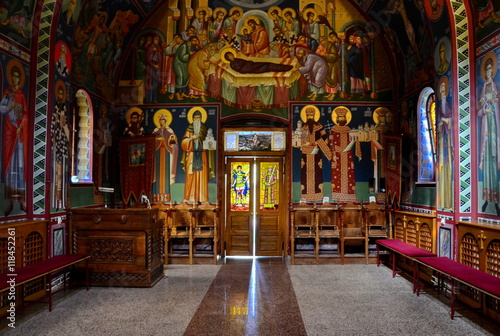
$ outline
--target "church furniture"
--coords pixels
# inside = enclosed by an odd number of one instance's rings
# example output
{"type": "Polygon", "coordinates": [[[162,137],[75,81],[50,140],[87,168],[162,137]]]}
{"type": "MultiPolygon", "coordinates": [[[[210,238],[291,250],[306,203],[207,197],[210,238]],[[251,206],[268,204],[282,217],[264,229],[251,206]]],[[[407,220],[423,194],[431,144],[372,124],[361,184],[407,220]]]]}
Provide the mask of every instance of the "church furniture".
{"type": "Polygon", "coordinates": [[[430,252],[436,253],[437,244],[435,240],[437,229],[435,212],[428,213],[421,213],[405,211],[398,211],[393,211],[394,223],[394,238],[405,242],[412,245],[426,250],[430,252]]]}
{"type": "MultiPolygon", "coordinates": [[[[414,246],[433,253],[437,253],[437,240],[436,242],[437,232],[436,215],[434,211],[428,213],[397,210],[393,212],[394,238],[402,241],[414,246]]],[[[406,258],[402,258],[398,265],[409,273],[413,272],[414,265],[412,260],[406,258]]]]}
{"type": "Polygon", "coordinates": [[[159,209],[130,208],[130,209],[77,208],[72,210],[70,227],[71,247],[73,253],[84,253],[90,255],[89,265],[90,281],[92,285],[103,286],[145,287],[153,287],[163,276],[164,269],[163,256],[163,222],[159,216],[159,209]]]}
{"type": "MultiPolygon", "coordinates": [[[[478,221],[460,221],[457,223],[458,261],[463,264],[491,275],[500,278],[500,225],[496,224],[478,221]]],[[[469,305],[479,307],[481,302],[481,295],[476,289],[461,283],[459,289],[458,298],[469,305]]],[[[486,296],[483,308],[485,314],[490,317],[500,321],[500,300],[491,296],[486,296]]]]}
{"type": "Polygon", "coordinates": [[[316,208],[305,203],[300,203],[299,205],[291,207],[291,256],[292,264],[295,264],[299,258],[301,263],[308,262],[317,263],[317,240],[319,239],[317,235],[317,221],[315,220],[316,208]]]}
{"type": "Polygon", "coordinates": [[[34,302],[40,302],[46,296],[48,300],[49,312],[52,311],[52,298],[53,294],[58,293],[52,291],[52,279],[55,272],[62,271],[64,280],[63,281],[64,287],[60,290],[65,290],[68,286],[68,282],[66,278],[66,269],[81,262],[85,261],[86,276],[85,279],[86,289],[89,290],[88,263],[90,256],[83,254],[63,254],[47,259],[19,268],[10,270],[6,273],[0,274],[0,288],[1,296],[9,298],[11,293],[16,301],[16,312],[26,308],[25,303],[29,301],[23,297],[21,287],[28,283],[42,278],[47,284],[46,294],[34,302]],[[16,299],[19,294],[19,300],[16,299]]]}
{"type": "MultiPolygon", "coordinates": [[[[5,274],[9,273],[9,266],[13,266],[17,269],[43,261],[47,258],[47,238],[48,222],[45,220],[27,220],[23,221],[2,224],[0,228],[0,274],[5,274]],[[14,261],[12,259],[12,252],[13,252],[14,261]],[[11,259],[9,263],[9,256],[11,256],[11,259]]],[[[47,285],[45,277],[38,277],[38,278],[24,283],[21,290],[17,290],[16,301],[19,307],[22,301],[34,301],[40,299],[46,294],[45,289],[47,285]]],[[[9,303],[7,295],[0,294],[0,316],[6,313],[9,303]]]]}
{"type": "MultiPolygon", "coordinates": [[[[416,260],[418,264],[417,269],[417,277],[420,266],[424,266],[439,274],[439,276],[448,278],[451,286],[450,293],[450,318],[454,319],[455,311],[460,310],[455,305],[457,298],[457,292],[455,289],[460,284],[470,287],[477,291],[479,295],[480,308],[485,312],[486,307],[487,297],[496,300],[500,300],[500,278],[494,276],[445,257],[418,257],[416,260]]],[[[418,296],[421,288],[417,288],[417,294],[418,296]]]]}
{"type": "Polygon", "coordinates": [[[374,245],[376,240],[389,237],[389,230],[388,228],[385,210],[385,205],[374,202],[370,202],[368,205],[364,206],[364,213],[368,234],[369,242],[369,246],[374,245]]]}
{"type": "Polygon", "coordinates": [[[340,251],[340,234],[341,230],[340,215],[340,211],[338,205],[326,202],[317,207],[316,218],[317,238],[317,258],[318,263],[323,261],[332,262],[331,258],[338,258],[342,255],[342,251],[340,251]]]}
{"type": "Polygon", "coordinates": [[[166,225],[167,229],[165,243],[167,252],[165,258],[165,263],[184,263],[191,264],[212,263],[216,264],[218,259],[220,238],[219,236],[217,207],[210,204],[204,204],[198,205],[183,203],[173,206],[171,206],[164,210],[167,214],[166,219],[167,223],[166,225]]]}
{"type": "MultiPolygon", "coordinates": [[[[392,277],[394,278],[396,274],[398,274],[403,271],[397,268],[397,261],[396,254],[403,258],[411,260],[415,268],[416,267],[415,258],[420,257],[435,257],[437,254],[422,249],[406,243],[396,239],[381,239],[376,241],[377,255],[377,266],[379,266],[382,262],[380,258],[380,246],[385,249],[389,251],[391,267],[392,269],[392,277]]],[[[419,274],[414,267],[411,271],[413,280],[413,291],[415,292],[420,282],[419,278],[419,274]]]]}
{"type": "Polygon", "coordinates": [[[356,204],[352,202],[347,202],[340,207],[341,213],[341,236],[340,240],[341,244],[341,263],[344,263],[346,257],[350,257],[363,256],[367,264],[368,262],[368,239],[366,226],[366,222],[364,219],[362,204],[356,204]]]}

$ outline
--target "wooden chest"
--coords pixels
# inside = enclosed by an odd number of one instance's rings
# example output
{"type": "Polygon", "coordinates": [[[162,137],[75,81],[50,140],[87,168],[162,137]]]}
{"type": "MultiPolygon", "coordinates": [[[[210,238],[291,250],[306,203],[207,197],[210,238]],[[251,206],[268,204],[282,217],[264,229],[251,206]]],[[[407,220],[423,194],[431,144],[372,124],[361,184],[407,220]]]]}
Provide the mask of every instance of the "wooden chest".
{"type": "Polygon", "coordinates": [[[73,253],[84,253],[91,256],[89,266],[91,284],[101,286],[152,287],[163,277],[163,222],[159,217],[158,209],[103,209],[83,208],[73,210],[71,217],[71,246],[73,253]]]}

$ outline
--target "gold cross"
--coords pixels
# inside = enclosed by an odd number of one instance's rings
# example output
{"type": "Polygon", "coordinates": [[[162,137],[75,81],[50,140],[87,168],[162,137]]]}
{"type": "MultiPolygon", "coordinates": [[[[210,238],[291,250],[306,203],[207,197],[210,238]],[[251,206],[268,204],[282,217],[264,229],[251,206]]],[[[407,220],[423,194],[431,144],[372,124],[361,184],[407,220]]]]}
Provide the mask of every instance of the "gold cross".
{"type": "Polygon", "coordinates": [[[484,248],[484,240],[486,240],[486,235],[484,235],[484,231],[482,230],[481,230],[479,235],[477,237],[479,240],[480,246],[480,250],[483,250],[484,248]]]}

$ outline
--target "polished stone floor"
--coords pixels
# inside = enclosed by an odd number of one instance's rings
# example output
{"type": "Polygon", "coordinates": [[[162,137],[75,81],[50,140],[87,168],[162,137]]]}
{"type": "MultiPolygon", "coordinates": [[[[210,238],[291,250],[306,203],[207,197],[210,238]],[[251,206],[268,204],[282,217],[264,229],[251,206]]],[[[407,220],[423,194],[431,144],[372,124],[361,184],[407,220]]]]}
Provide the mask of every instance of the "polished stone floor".
{"type": "Polygon", "coordinates": [[[88,292],[83,289],[76,289],[57,296],[52,313],[43,304],[32,307],[16,316],[16,329],[7,328],[5,321],[0,325],[0,334],[15,335],[218,335],[397,335],[499,335],[500,326],[470,311],[464,311],[453,320],[449,318],[448,302],[443,298],[429,293],[417,296],[412,293],[411,281],[401,276],[392,278],[389,268],[372,265],[290,265],[289,261],[276,258],[238,260],[228,259],[221,265],[166,265],[166,277],[152,288],[124,288],[92,287],[88,292]]]}

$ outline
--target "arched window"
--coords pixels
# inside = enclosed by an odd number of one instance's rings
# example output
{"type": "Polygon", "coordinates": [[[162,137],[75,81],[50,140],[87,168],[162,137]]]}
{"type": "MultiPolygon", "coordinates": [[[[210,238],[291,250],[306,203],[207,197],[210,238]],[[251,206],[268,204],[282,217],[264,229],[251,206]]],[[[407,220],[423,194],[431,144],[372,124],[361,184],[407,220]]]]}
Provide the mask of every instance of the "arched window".
{"type": "Polygon", "coordinates": [[[420,95],[418,107],[418,152],[419,156],[418,163],[418,183],[424,183],[435,182],[436,142],[436,132],[435,123],[436,117],[435,108],[436,110],[435,94],[433,88],[425,88],[420,95]]]}
{"type": "Polygon", "coordinates": [[[74,130],[72,147],[73,149],[72,168],[71,183],[92,183],[92,152],[93,126],[93,112],[91,100],[87,93],[82,90],[78,90],[76,94],[76,110],[74,114],[74,122],[73,126],[74,130]]]}

